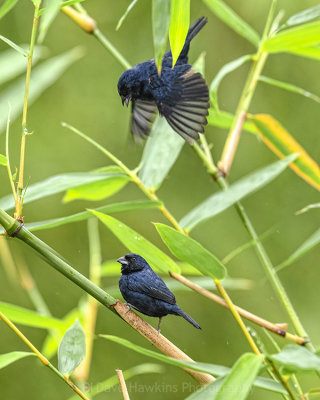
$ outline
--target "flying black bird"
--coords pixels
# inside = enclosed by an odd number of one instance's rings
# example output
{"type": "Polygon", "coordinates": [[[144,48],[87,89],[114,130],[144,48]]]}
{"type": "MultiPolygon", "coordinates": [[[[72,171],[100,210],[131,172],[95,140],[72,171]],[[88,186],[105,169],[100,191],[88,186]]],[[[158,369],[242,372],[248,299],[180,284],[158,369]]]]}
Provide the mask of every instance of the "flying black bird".
{"type": "Polygon", "coordinates": [[[207,85],[201,74],[194,71],[188,63],[188,54],[190,42],[207,23],[207,18],[203,17],[198,19],[190,26],[184,46],[174,68],[172,68],[172,55],[170,50],[163,57],[161,73],[159,76],[154,59],[138,64],[133,68],[126,71],[122,74],[118,82],[118,92],[122,99],[122,104],[132,102],[132,111],[131,130],[134,136],[139,139],[149,134],[150,126],[157,108],[160,114],[165,117],[170,126],[190,144],[199,138],[198,132],[204,133],[203,125],[207,124],[206,116],[208,115],[209,101],[209,94],[207,85]]]}
{"type": "Polygon", "coordinates": [[[137,254],[129,253],[117,260],[121,265],[121,271],[122,275],[119,282],[119,287],[122,295],[127,302],[127,305],[146,315],[154,317],[159,317],[158,331],[160,332],[160,326],[162,317],[171,314],[181,316],[198,329],[202,329],[197,323],[176,304],[176,300],[174,295],[168,288],[158,274],[154,272],[144,258],[137,254]]]}

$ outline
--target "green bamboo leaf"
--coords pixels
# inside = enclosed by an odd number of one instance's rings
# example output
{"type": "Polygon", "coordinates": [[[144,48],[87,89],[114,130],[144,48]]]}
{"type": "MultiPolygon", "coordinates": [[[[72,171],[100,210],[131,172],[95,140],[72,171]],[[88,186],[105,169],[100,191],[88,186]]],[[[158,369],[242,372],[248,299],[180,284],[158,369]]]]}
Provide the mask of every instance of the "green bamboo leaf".
{"type": "Polygon", "coordinates": [[[283,31],[272,37],[266,40],[263,45],[263,49],[268,52],[272,53],[277,52],[286,52],[294,49],[312,46],[313,45],[317,45],[320,41],[320,21],[317,21],[306,24],[283,31]]]}
{"type": "Polygon", "coordinates": [[[167,41],[169,32],[170,20],[170,10],[171,0],[152,0],[152,17],[153,35],[153,39],[155,54],[155,60],[159,73],[161,70],[162,58],[166,50],[167,41]]]}
{"type": "Polygon", "coordinates": [[[209,90],[210,96],[210,101],[212,105],[215,109],[218,109],[218,103],[217,96],[218,88],[223,78],[228,74],[232,72],[240,67],[245,63],[253,58],[253,55],[246,55],[241,57],[240,57],[224,65],[219,71],[211,83],[209,90]]]}
{"type": "Polygon", "coordinates": [[[93,215],[97,216],[128,249],[131,252],[142,255],[151,265],[156,267],[166,273],[169,271],[180,272],[178,265],[174,261],[158,248],[135,231],[116,219],[112,217],[90,209],[93,215]]]}
{"type": "MultiPolygon", "coordinates": [[[[85,211],[64,217],[41,221],[28,223],[24,225],[27,229],[33,232],[36,231],[49,229],[61,226],[67,224],[81,221],[86,220],[92,217],[92,213],[89,211],[85,211]]],[[[163,204],[161,202],[155,201],[145,200],[147,201],[139,201],[125,202],[110,204],[103,206],[99,207],[94,211],[99,211],[105,213],[112,213],[132,211],[144,209],[150,209],[157,208],[163,204]]]]}
{"type": "Polygon", "coordinates": [[[4,368],[13,363],[16,361],[17,361],[28,356],[35,356],[35,354],[30,352],[14,351],[16,352],[12,352],[4,354],[0,354],[0,369],[4,368]]]}
{"type": "Polygon", "coordinates": [[[258,47],[260,39],[258,33],[247,23],[240,17],[227,5],[221,0],[204,0],[209,9],[220,19],[238,34],[246,39],[250,42],[256,47],[258,47]]]}
{"type": "Polygon", "coordinates": [[[291,256],[286,260],[276,267],[276,270],[279,271],[290,265],[307,253],[310,251],[320,243],[320,228],[312,234],[291,256]]]}
{"type": "Polygon", "coordinates": [[[1,154],[0,155],[0,165],[6,166],[8,164],[8,160],[7,157],[1,154]]]}
{"type": "Polygon", "coordinates": [[[304,23],[317,18],[320,17],[320,4],[319,4],[315,6],[304,10],[291,16],[285,23],[283,27],[292,26],[304,23]]]}
{"type": "Polygon", "coordinates": [[[221,280],[226,276],[226,272],[225,268],[218,258],[216,257],[199,243],[193,239],[164,224],[156,223],[155,225],[163,241],[172,253],[175,256],[179,259],[190,264],[199,270],[204,275],[212,277],[210,278],[221,280]]]}
{"type": "Polygon", "coordinates": [[[75,4],[80,3],[86,0],[66,0],[68,1],[63,1],[60,6],[60,8],[67,6],[70,6],[75,4]]]}
{"type": "Polygon", "coordinates": [[[128,175],[120,174],[118,175],[109,177],[105,179],[99,181],[93,182],[73,188],[69,189],[66,193],[63,199],[65,203],[76,200],[83,199],[91,201],[96,201],[100,200],[105,199],[113,195],[122,189],[131,179],[128,175]]]}
{"type": "Polygon", "coordinates": [[[0,34],[0,39],[6,43],[16,51],[25,57],[29,56],[28,55],[28,52],[18,45],[12,41],[5,37],[1,35],[0,34]]]}
{"type": "Polygon", "coordinates": [[[158,116],[152,127],[151,134],[146,143],[141,161],[142,166],[139,172],[139,177],[147,188],[156,191],[160,186],[178,157],[185,142],[181,137],[174,132],[165,119],[158,116]]]}
{"type": "MultiPolygon", "coordinates": [[[[62,75],[66,70],[66,69],[83,56],[83,50],[80,48],[74,48],[74,49],[50,59],[33,69],[31,76],[30,85],[28,105],[30,106],[38,97],[62,75]]],[[[8,103],[10,103],[12,107],[11,118],[12,122],[22,111],[24,100],[20,93],[24,93],[25,85],[25,77],[22,77],[0,94],[0,132],[5,129],[7,122],[8,103]]]]}
{"type": "MultiPolygon", "coordinates": [[[[90,172],[86,173],[69,173],[53,176],[44,180],[29,186],[26,193],[24,200],[24,204],[62,192],[70,188],[76,187],[85,183],[89,183],[104,180],[107,178],[112,178],[116,176],[119,176],[118,173],[113,172],[105,173],[94,173],[90,172]]],[[[0,206],[3,210],[7,210],[14,207],[14,203],[11,194],[0,199],[0,206]]]]}
{"type": "MultiPolygon", "coordinates": [[[[115,336],[109,335],[99,335],[103,338],[119,344],[134,351],[138,353],[178,367],[191,369],[200,372],[208,373],[217,376],[225,376],[232,372],[230,368],[224,366],[207,363],[197,362],[191,362],[175,359],[142,347],[134,344],[129,341],[115,336]]],[[[258,377],[254,382],[254,386],[274,392],[280,393],[287,394],[286,390],[282,386],[281,384],[270,379],[258,377]]]]}
{"type": "MultiPolygon", "coordinates": [[[[0,85],[19,75],[21,73],[25,71],[27,66],[27,60],[25,57],[21,57],[21,54],[11,48],[0,53],[0,72],[1,70],[0,79],[0,85]]],[[[34,50],[33,59],[33,65],[35,65],[38,60],[43,57],[46,52],[45,48],[41,46],[35,46],[34,50]]],[[[28,50],[28,45],[22,44],[19,46],[26,51],[28,50]]]]}
{"type": "Polygon", "coordinates": [[[86,353],[86,341],[85,334],[79,320],[75,320],[77,321],[68,329],[63,337],[59,347],[58,354],[58,368],[61,373],[68,376],[77,368],[84,358],[86,353]]]}
{"type": "Polygon", "coordinates": [[[274,179],[282,172],[284,171],[289,164],[297,158],[296,154],[289,156],[282,160],[278,161],[247,176],[234,183],[226,190],[213,195],[203,202],[181,219],[180,224],[184,229],[189,231],[201,222],[202,222],[218,214],[237,202],[247,195],[252,193],[261,188],[274,179]]]}
{"type": "Polygon", "coordinates": [[[205,59],[206,53],[204,52],[202,52],[197,59],[193,62],[192,67],[193,70],[200,73],[204,76],[205,76],[205,59]]]}
{"type": "Polygon", "coordinates": [[[222,377],[217,379],[209,384],[206,385],[190,395],[184,400],[203,400],[214,399],[215,394],[218,392],[221,386],[225,379],[225,377],[222,377]]]}
{"type": "Polygon", "coordinates": [[[214,397],[214,400],[234,400],[236,392],[236,395],[237,400],[245,400],[253,384],[255,379],[259,372],[261,365],[262,361],[262,357],[251,353],[246,353],[241,356],[232,368],[231,372],[228,375],[222,384],[218,392],[214,397]]]}
{"type": "Polygon", "coordinates": [[[259,80],[270,85],[275,86],[288,91],[301,95],[317,102],[320,103],[320,97],[304,89],[292,84],[285,82],[273,79],[272,78],[261,75],[259,78],[259,80]]]}
{"type": "Polygon", "coordinates": [[[14,7],[18,0],[5,0],[3,4],[1,5],[0,10],[0,19],[2,18],[14,7]]]}
{"type": "Polygon", "coordinates": [[[305,57],[311,58],[313,59],[320,60],[320,46],[318,45],[314,45],[316,46],[302,47],[292,48],[287,51],[289,53],[300,56],[305,57]]]}
{"type": "Polygon", "coordinates": [[[170,44],[172,55],[172,66],[173,68],[183,48],[188,31],[190,22],[190,0],[171,0],[171,16],[169,34],[170,44]]]}
{"type": "MultiPolygon", "coordinates": [[[[137,365],[127,370],[123,371],[123,374],[126,381],[136,376],[144,374],[153,373],[164,373],[164,368],[158,364],[148,363],[137,365]]],[[[115,375],[95,385],[89,385],[88,390],[86,394],[90,396],[90,400],[96,396],[101,393],[111,392],[111,389],[119,385],[119,379],[117,375],[115,375]]],[[[67,400],[78,400],[80,396],[76,395],[67,400]]]]}
{"type": "Polygon", "coordinates": [[[40,20],[39,32],[39,36],[38,39],[39,43],[42,43],[49,28],[51,24],[57,15],[60,9],[62,2],[62,0],[44,0],[44,11],[40,20]]]}
{"type": "Polygon", "coordinates": [[[65,329],[66,327],[65,323],[61,320],[55,318],[42,315],[34,311],[11,304],[3,302],[0,302],[0,311],[8,317],[12,322],[27,326],[38,328],[51,329],[65,329]]]}
{"type": "Polygon", "coordinates": [[[139,0],[133,0],[129,5],[126,10],[124,14],[120,18],[116,27],[116,31],[118,31],[126,18],[137,2],[139,0]]]}
{"type": "Polygon", "coordinates": [[[290,374],[300,372],[320,372],[320,357],[315,354],[306,348],[301,346],[295,345],[286,345],[279,353],[267,356],[268,358],[280,365],[281,365],[284,370],[284,374],[290,374]]]}
{"type": "MultiPolygon", "coordinates": [[[[208,124],[209,125],[214,126],[220,128],[227,129],[231,128],[234,119],[234,115],[230,113],[224,111],[218,110],[218,111],[213,108],[209,108],[209,114],[207,118],[208,124]]],[[[244,124],[243,129],[251,133],[255,134],[257,133],[256,129],[252,123],[251,124],[250,120],[246,120],[244,124]]]]}

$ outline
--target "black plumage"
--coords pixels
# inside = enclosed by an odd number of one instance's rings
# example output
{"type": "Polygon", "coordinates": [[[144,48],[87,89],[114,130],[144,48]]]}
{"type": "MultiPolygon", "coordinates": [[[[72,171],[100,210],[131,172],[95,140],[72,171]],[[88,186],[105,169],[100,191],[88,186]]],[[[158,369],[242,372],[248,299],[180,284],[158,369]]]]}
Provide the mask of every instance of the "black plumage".
{"type": "Polygon", "coordinates": [[[209,101],[209,93],[207,85],[201,74],[194,71],[188,61],[188,52],[191,41],[204,26],[207,22],[207,18],[203,17],[197,20],[190,26],[183,49],[173,69],[172,66],[172,55],[170,50],[163,57],[161,73],[159,76],[154,59],[138,64],[133,68],[126,71],[122,74],[118,82],[118,91],[122,99],[122,104],[132,102],[132,112],[131,129],[134,137],[139,138],[149,135],[152,120],[157,109],[161,115],[165,117],[170,126],[190,144],[199,138],[199,134],[204,132],[203,126],[207,124],[206,116],[208,115],[209,101]]]}
{"type": "Polygon", "coordinates": [[[134,308],[138,311],[146,315],[154,317],[159,317],[158,331],[160,332],[160,328],[161,318],[169,314],[177,315],[182,317],[195,327],[201,329],[197,323],[176,304],[176,300],[174,295],[168,288],[158,274],[154,272],[144,258],[137,254],[129,253],[117,260],[121,265],[121,271],[122,275],[119,282],[119,287],[122,295],[126,301],[128,306],[134,308]]]}

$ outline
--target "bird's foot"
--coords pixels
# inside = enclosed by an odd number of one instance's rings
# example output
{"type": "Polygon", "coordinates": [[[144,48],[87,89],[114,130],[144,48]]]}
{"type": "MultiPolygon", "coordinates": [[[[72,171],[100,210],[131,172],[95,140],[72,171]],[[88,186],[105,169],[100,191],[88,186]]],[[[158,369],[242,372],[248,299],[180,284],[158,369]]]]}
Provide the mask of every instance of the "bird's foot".
{"type": "Polygon", "coordinates": [[[160,334],[161,330],[160,328],[162,317],[159,317],[158,330],[157,328],[158,334],[160,334]]]}
{"type": "Polygon", "coordinates": [[[126,313],[127,314],[131,309],[132,305],[129,303],[125,303],[125,305],[126,305],[128,309],[126,313]]]}

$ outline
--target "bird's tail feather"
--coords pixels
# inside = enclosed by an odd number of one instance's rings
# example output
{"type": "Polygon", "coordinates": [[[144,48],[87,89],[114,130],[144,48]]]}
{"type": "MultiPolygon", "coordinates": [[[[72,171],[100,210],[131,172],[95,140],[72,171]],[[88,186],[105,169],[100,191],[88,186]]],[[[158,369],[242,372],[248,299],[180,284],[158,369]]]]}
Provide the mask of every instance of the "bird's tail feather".
{"type": "Polygon", "coordinates": [[[206,17],[202,17],[198,19],[190,26],[187,36],[187,42],[190,43],[190,42],[199,32],[206,24],[208,20],[207,19],[206,17]]]}
{"type": "Polygon", "coordinates": [[[180,308],[178,306],[177,308],[177,314],[182,317],[196,328],[199,329],[201,329],[200,325],[192,318],[180,308]]]}

